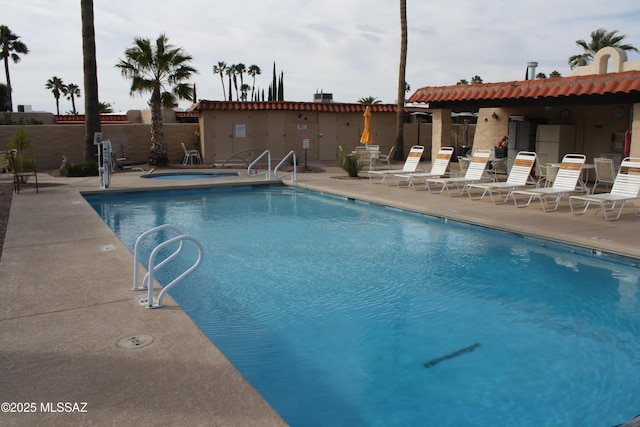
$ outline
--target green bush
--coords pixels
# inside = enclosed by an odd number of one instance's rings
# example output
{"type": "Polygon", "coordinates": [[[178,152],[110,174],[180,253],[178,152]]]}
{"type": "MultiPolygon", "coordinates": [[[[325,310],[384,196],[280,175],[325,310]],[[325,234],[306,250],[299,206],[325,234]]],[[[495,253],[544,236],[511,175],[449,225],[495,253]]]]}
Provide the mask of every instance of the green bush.
{"type": "Polygon", "coordinates": [[[35,158],[31,157],[19,157],[15,159],[20,162],[20,167],[22,171],[27,172],[35,172],[37,167],[36,160],[35,158]]]}
{"type": "Polygon", "coordinates": [[[357,154],[351,153],[342,156],[342,159],[339,160],[341,168],[347,172],[349,177],[358,177],[358,173],[367,165],[361,161],[360,157],[357,154]]]}
{"type": "Polygon", "coordinates": [[[95,176],[99,175],[98,167],[98,163],[93,160],[89,160],[79,163],[71,164],[73,163],[68,162],[63,165],[60,170],[60,175],[66,177],[76,177],[95,176]]]}

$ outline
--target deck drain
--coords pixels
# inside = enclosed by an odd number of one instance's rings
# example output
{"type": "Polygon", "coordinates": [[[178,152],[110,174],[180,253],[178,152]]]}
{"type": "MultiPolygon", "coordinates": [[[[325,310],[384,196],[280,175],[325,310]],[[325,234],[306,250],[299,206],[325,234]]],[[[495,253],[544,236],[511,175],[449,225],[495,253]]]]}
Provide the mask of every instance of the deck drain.
{"type": "Polygon", "coordinates": [[[106,246],[102,246],[102,250],[105,251],[111,251],[115,250],[115,246],[113,245],[104,245],[106,246]]]}
{"type": "Polygon", "coordinates": [[[119,348],[128,349],[136,349],[145,347],[149,345],[153,342],[153,337],[146,335],[135,335],[120,339],[117,344],[119,348]]]}

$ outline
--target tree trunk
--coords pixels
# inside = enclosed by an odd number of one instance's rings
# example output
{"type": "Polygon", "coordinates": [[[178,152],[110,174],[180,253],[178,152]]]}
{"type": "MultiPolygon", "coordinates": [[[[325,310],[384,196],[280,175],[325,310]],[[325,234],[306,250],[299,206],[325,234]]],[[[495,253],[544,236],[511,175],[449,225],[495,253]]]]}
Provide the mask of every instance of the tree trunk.
{"type": "MultiPolygon", "coordinates": [[[[101,131],[100,117],[99,112],[98,87],[95,39],[93,4],[93,0],[81,0],[82,32],[83,46],[83,50],[85,106],[85,133],[83,149],[84,160],[95,160],[97,151],[94,145],[94,133],[101,131]]],[[[72,97],[73,108],[75,112],[75,104],[72,97]]]]}
{"type": "Polygon", "coordinates": [[[401,43],[400,60],[398,80],[397,105],[396,120],[395,159],[400,160],[404,159],[404,148],[403,133],[405,117],[404,108],[405,93],[406,85],[405,81],[406,71],[407,43],[408,43],[407,28],[406,0],[400,0],[401,35],[401,43]]]}
{"type": "Polygon", "coordinates": [[[151,105],[151,144],[149,158],[149,164],[153,166],[166,166],[168,163],[168,159],[166,147],[164,140],[162,113],[162,106],[160,93],[160,89],[156,88],[152,94],[151,105]]]}
{"type": "Polygon", "coordinates": [[[9,112],[13,112],[12,94],[12,90],[10,78],[9,68],[8,61],[9,55],[4,58],[4,63],[5,73],[7,84],[7,100],[8,110],[9,112]]]}

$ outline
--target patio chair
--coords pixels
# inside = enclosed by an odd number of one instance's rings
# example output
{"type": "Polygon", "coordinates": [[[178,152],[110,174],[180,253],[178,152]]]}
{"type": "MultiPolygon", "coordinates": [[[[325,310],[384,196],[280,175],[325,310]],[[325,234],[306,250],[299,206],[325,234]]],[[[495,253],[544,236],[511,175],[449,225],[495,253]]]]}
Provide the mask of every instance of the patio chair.
{"type": "Polygon", "coordinates": [[[379,145],[368,144],[366,145],[357,146],[354,153],[358,156],[359,162],[363,164],[368,165],[369,170],[375,170],[375,164],[379,154],[379,145]]]}
{"type": "Polygon", "coordinates": [[[386,163],[388,167],[388,169],[391,169],[391,166],[392,154],[395,150],[395,146],[392,146],[389,151],[388,154],[379,154],[378,157],[378,162],[381,163],[386,163]]]}
{"type": "Polygon", "coordinates": [[[637,208],[633,202],[640,197],[640,158],[625,158],[622,162],[618,173],[614,181],[610,193],[604,193],[594,194],[583,196],[571,196],[569,199],[571,210],[574,215],[579,215],[584,214],[591,203],[598,205],[600,209],[595,213],[602,211],[606,220],[615,220],[619,219],[623,209],[627,204],[633,207],[635,216],[639,216],[637,208]],[[618,207],[617,213],[613,216],[609,216],[616,208],[618,207]]]}
{"type": "Polygon", "coordinates": [[[586,157],[581,154],[567,154],[564,157],[551,187],[539,188],[527,190],[518,190],[512,191],[512,197],[516,206],[520,208],[528,206],[532,200],[536,199],[540,201],[543,211],[547,212],[556,211],[562,198],[567,197],[576,192],[585,191],[588,193],[589,190],[579,185],[579,180],[586,157]],[[526,203],[519,202],[517,198],[523,196],[527,199],[526,203]],[[549,197],[556,197],[550,201],[549,197]],[[552,205],[548,209],[547,205],[552,205]]]}
{"type": "Polygon", "coordinates": [[[397,174],[403,174],[415,172],[418,168],[418,166],[425,148],[422,146],[412,146],[404,164],[403,168],[400,170],[388,170],[368,171],[369,179],[375,183],[374,178],[382,178],[379,183],[384,183],[388,177],[393,176],[397,174]]]}
{"type": "Polygon", "coordinates": [[[494,204],[501,204],[506,203],[512,192],[522,187],[526,186],[535,163],[536,159],[536,153],[532,152],[521,151],[517,154],[508,176],[506,182],[478,183],[472,183],[467,185],[467,193],[472,200],[478,200],[484,198],[488,192],[494,204]],[[482,190],[482,195],[474,197],[472,194],[472,189],[482,190]],[[499,200],[494,199],[494,194],[498,194],[499,200]],[[502,194],[506,189],[506,194],[502,194]]]}
{"type": "Polygon", "coordinates": [[[489,162],[488,173],[490,173],[492,177],[493,181],[498,181],[498,175],[508,175],[509,163],[510,158],[506,157],[501,158],[497,158],[489,162]]]}
{"type": "Polygon", "coordinates": [[[464,177],[436,178],[425,179],[425,187],[432,193],[434,193],[432,186],[440,189],[435,193],[442,193],[445,189],[449,195],[457,197],[463,195],[467,188],[467,184],[475,183],[483,181],[486,167],[491,154],[490,150],[479,149],[474,152],[464,177]],[[455,187],[461,191],[457,194],[451,194],[450,189],[451,187],[455,187]]]}
{"type": "Polygon", "coordinates": [[[198,164],[201,164],[201,158],[199,150],[193,149],[188,151],[184,143],[181,143],[184,153],[183,165],[191,164],[193,165],[194,164],[194,160],[196,160],[198,164]]]}
{"type": "Polygon", "coordinates": [[[551,184],[547,179],[547,165],[549,162],[550,158],[549,154],[545,153],[536,153],[536,157],[537,155],[535,170],[537,179],[536,184],[537,187],[547,187],[551,184]]]}
{"type": "Polygon", "coordinates": [[[595,173],[596,175],[595,181],[593,185],[591,193],[594,194],[596,190],[596,187],[600,184],[604,184],[611,188],[616,178],[616,175],[614,163],[612,159],[599,157],[600,158],[594,158],[595,173]]]}
{"type": "Polygon", "coordinates": [[[17,150],[14,149],[9,151],[9,162],[13,175],[14,192],[19,194],[21,189],[22,184],[26,183],[29,177],[33,176],[35,179],[35,185],[36,193],[39,193],[38,184],[37,170],[31,171],[22,171],[20,163],[18,159],[16,158],[17,154],[17,150]]]}
{"type": "Polygon", "coordinates": [[[429,178],[442,177],[448,175],[447,169],[449,168],[450,161],[454,151],[454,147],[441,147],[436,156],[436,158],[432,165],[430,172],[419,172],[408,174],[399,174],[395,176],[396,184],[399,187],[405,186],[408,187],[412,187],[417,191],[416,183],[420,182],[425,183],[425,190],[426,188],[425,180],[429,178]]]}

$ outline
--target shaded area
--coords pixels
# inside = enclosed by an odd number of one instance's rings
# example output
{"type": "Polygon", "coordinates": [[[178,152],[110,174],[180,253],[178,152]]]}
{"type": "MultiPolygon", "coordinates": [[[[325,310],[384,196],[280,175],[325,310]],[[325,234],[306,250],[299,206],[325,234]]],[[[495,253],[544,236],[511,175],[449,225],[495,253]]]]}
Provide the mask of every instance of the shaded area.
{"type": "Polygon", "coordinates": [[[0,260],[2,256],[2,250],[6,233],[9,214],[12,199],[13,195],[13,184],[4,183],[0,185],[0,260]]]}
{"type": "Polygon", "coordinates": [[[462,354],[474,351],[477,347],[481,347],[479,343],[474,343],[473,345],[466,347],[449,354],[433,359],[425,363],[424,365],[426,368],[430,368],[438,364],[443,361],[462,355],[462,354]]]}

